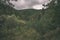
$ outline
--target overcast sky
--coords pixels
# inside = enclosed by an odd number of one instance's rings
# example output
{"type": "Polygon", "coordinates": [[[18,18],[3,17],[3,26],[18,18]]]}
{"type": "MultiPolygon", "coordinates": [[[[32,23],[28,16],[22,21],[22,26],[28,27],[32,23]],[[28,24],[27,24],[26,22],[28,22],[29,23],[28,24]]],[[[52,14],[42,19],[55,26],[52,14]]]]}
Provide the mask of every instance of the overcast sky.
{"type": "Polygon", "coordinates": [[[41,4],[45,4],[45,5],[49,3],[50,3],[51,0],[50,1],[48,0],[19,0],[15,1],[13,0],[8,1],[14,5],[13,9],[14,8],[17,10],[30,9],[34,9],[39,10],[43,8],[46,9],[48,7],[45,7],[41,4]]]}

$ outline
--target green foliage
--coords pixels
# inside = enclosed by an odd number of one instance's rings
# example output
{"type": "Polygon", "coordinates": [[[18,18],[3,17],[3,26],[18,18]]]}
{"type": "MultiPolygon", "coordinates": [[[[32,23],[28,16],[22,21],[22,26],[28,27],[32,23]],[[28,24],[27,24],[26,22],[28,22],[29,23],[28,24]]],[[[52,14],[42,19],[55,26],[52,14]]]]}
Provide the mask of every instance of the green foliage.
{"type": "Polygon", "coordinates": [[[36,10],[30,9],[24,10],[20,10],[18,11],[7,5],[5,5],[1,3],[0,4],[0,40],[60,40],[60,4],[59,0],[56,1],[58,1],[57,5],[54,4],[54,0],[49,4],[47,5],[50,7],[44,10],[44,9],[38,11],[36,10]]]}
{"type": "Polygon", "coordinates": [[[6,18],[5,19],[3,26],[1,26],[0,31],[0,35],[1,33],[0,38],[1,36],[0,40],[18,40],[16,39],[21,40],[35,40],[39,39],[39,33],[37,33],[37,31],[35,29],[26,27],[26,21],[18,19],[19,18],[14,15],[8,16],[10,15],[7,15],[2,17],[6,18]]]}

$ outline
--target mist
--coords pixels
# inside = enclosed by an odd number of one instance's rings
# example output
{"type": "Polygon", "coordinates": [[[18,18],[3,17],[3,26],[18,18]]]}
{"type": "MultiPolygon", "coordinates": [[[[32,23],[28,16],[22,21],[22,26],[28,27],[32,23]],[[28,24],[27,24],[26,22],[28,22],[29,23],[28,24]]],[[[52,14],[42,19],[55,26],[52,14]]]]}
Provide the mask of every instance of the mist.
{"type": "Polygon", "coordinates": [[[41,10],[43,8],[44,9],[48,8],[48,6],[44,6],[42,5],[46,5],[52,1],[53,0],[20,0],[14,1],[16,0],[10,0],[9,2],[15,6],[13,8],[17,10],[19,10],[30,9],[41,10]]]}

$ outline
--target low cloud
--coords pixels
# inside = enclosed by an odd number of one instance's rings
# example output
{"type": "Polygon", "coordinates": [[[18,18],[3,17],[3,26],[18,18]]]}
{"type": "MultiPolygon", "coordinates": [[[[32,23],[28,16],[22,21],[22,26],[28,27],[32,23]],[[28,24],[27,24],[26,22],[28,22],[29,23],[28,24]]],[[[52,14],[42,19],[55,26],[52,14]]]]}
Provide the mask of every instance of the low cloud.
{"type": "Polygon", "coordinates": [[[17,10],[30,9],[34,9],[39,10],[43,8],[46,9],[48,7],[44,7],[43,4],[46,5],[49,3],[50,3],[51,0],[50,1],[48,0],[16,0],[18,1],[13,0],[12,2],[12,0],[8,1],[14,5],[13,9],[14,8],[17,10]]]}

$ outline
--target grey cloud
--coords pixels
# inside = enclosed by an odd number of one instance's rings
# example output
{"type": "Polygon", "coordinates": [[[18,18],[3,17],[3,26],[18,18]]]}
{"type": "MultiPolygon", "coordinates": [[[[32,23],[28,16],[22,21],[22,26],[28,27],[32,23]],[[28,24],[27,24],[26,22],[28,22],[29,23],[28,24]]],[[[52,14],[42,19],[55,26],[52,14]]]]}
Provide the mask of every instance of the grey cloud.
{"type": "Polygon", "coordinates": [[[50,1],[49,0],[17,0],[17,1],[14,1],[14,0],[13,1],[12,0],[8,1],[13,4],[14,6],[13,8],[15,8],[16,10],[23,10],[23,9],[38,9],[38,10],[43,8],[48,8],[43,6],[44,3],[45,5],[50,2],[51,0],[50,1]],[[38,6],[40,6],[38,7],[38,6]],[[40,7],[40,8],[39,8],[40,7]]]}

